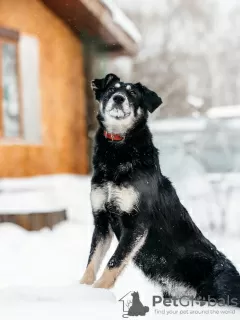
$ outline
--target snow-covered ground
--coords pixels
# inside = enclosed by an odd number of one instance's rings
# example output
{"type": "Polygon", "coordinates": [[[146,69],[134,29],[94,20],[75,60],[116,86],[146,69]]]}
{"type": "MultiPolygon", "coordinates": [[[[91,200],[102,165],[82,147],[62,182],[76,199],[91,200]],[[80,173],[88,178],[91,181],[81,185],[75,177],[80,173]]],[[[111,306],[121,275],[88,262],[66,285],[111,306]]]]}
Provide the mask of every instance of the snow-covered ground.
{"type": "MultiPolygon", "coordinates": [[[[138,291],[142,302],[151,308],[145,319],[153,317],[170,318],[186,317],[186,311],[190,319],[203,316],[207,319],[214,317],[225,319],[234,318],[238,319],[240,314],[237,310],[222,308],[209,309],[197,306],[185,308],[167,307],[161,306],[153,308],[152,303],[152,295],[161,295],[161,289],[148,281],[136,268],[130,265],[116,283],[115,288],[110,291],[94,288],[79,284],[79,280],[84,271],[86,265],[92,233],[92,229],[89,197],[90,183],[89,177],[83,177],[62,175],[64,176],[40,177],[25,179],[4,179],[0,181],[0,212],[7,208],[9,212],[38,211],[43,211],[49,208],[67,208],[69,220],[58,225],[52,230],[46,229],[36,232],[29,232],[13,224],[0,224],[0,255],[1,259],[0,268],[0,319],[7,319],[80,319],[121,319],[123,314],[122,305],[118,300],[130,291],[138,291]]],[[[240,271],[240,256],[239,251],[240,239],[210,234],[206,235],[235,263],[240,271]]],[[[114,242],[103,264],[104,265],[116,246],[116,242],[114,242]]]]}
{"type": "MultiPolygon", "coordinates": [[[[107,318],[118,319],[122,318],[122,303],[117,301],[129,291],[138,291],[142,302],[151,308],[146,318],[157,317],[171,317],[165,313],[170,311],[177,312],[179,317],[183,316],[180,312],[188,312],[191,319],[190,312],[208,312],[204,307],[185,308],[167,307],[169,308],[159,307],[157,308],[166,314],[155,314],[155,310],[152,306],[152,295],[161,295],[161,289],[151,283],[132,265],[127,268],[116,284],[115,288],[110,291],[99,289],[94,289],[78,283],[86,264],[92,231],[92,226],[88,224],[80,224],[69,222],[63,222],[55,227],[52,231],[45,229],[38,232],[29,232],[15,225],[7,224],[0,225],[0,255],[1,259],[0,270],[0,319],[7,319],[77,319],[103,319],[107,318]]],[[[213,242],[233,260],[240,270],[239,240],[233,239],[226,239],[211,236],[213,242]]],[[[239,317],[240,313],[232,309],[220,308],[215,308],[211,317],[215,316],[226,318],[221,312],[229,312],[227,318],[239,317]]],[[[116,241],[112,246],[103,266],[116,245],[116,241]]],[[[208,319],[210,314],[205,313],[204,317],[208,319]]],[[[196,318],[201,315],[197,313],[196,318]]],[[[173,318],[178,317],[174,314],[173,318]]]]}

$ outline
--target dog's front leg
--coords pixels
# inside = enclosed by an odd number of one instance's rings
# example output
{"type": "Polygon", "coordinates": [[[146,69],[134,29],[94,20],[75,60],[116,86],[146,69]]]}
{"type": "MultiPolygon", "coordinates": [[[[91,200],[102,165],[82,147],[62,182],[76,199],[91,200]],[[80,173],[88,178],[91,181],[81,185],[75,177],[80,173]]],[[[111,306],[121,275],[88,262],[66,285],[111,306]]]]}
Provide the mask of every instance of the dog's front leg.
{"type": "Polygon", "coordinates": [[[80,282],[82,284],[86,284],[90,285],[94,283],[96,276],[98,270],[104,257],[110,246],[112,239],[113,234],[106,216],[105,212],[97,214],[94,218],[95,227],[93,233],[90,252],[86,270],[80,282]]]}
{"type": "Polygon", "coordinates": [[[121,272],[130,260],[136,255],[139,250],[143,245],[147,236],[147,229],[140,226],[135,229],[125,229],[123,234],[121,237],[118,245],[115,252],[109,261],[101,277],[94,283],[93,287],[98,288],[105,288],[107,289],[113,287],[114,283],[121,272]]]}

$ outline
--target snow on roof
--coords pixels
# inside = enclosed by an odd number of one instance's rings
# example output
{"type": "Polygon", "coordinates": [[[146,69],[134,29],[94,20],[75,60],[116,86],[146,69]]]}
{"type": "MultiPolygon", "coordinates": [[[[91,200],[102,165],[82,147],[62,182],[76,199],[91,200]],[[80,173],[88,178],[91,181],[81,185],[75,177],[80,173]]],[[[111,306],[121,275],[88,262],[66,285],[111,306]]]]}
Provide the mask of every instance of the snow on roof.
{"type": "Polygon", "coordinates": [[[155,121],[149,124],[150,128],[153,132],[177,132],[182,131],[180,132],[195,131],[202,131],[206,128],[207,124],[207,119],[203,118],[193,119],[195,118],[177,118],[175,119],[167,119],[155,121]]]}
{"type": "Polygon", "coordinates": [[[108,8],[112,15],[114,22],[120,26],[136,43],[140,43],[141,39],[141,36],[138,30],[134,24],[123,12],[112,0],[101,0],[102,3],[108,8]]]}
{"type": "Polygon", "coordinates": [[[227,118],[240,117],[240,105],[230,105],[228,106],[218,106],[210,108],[206,113],[206,115],[210,118],[227,118]]]}
{"type": "Polygon", "coordinates": [[[198,109],[202,107],[204,104],[204,99],[201,98],[196,96],[190,95],[188,95],[187,99],[188,103],[192,105],[194,107],[198,109]]]}

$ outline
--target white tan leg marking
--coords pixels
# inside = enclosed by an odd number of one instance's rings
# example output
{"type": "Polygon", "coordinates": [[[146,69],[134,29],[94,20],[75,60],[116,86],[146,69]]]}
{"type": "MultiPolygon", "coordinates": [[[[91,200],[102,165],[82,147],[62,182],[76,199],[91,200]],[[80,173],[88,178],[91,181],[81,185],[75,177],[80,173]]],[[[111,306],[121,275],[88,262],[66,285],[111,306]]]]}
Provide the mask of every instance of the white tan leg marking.
{"type": "Polygon", "coordinates": [[[81,284],[86,284],[90,285],[93,284],[96,278],[96,275],[105,256],[111,244],[113,234],[111,231],[109,235],[105,240],[100,241],[96,247],[91,259],[91,260],[86,269],[83,276],[80,281],[81,284]]]}
{"type": "Polygon", "coordinates": [[[94,283],[93,287],[96,288],[102,288],[109,289],[113,287],[116,281],[116,280],[121,273],[125,267],[133,258],[144,244],[146,240],[147,234],[148,232],[146,231],[143,236],[139,237],[140,238],[136,240],[135,245],[132,250],[123,261],[122,261],[120,266],[116,268],[110,268],[106,267],[101,277],[94,283]]]}

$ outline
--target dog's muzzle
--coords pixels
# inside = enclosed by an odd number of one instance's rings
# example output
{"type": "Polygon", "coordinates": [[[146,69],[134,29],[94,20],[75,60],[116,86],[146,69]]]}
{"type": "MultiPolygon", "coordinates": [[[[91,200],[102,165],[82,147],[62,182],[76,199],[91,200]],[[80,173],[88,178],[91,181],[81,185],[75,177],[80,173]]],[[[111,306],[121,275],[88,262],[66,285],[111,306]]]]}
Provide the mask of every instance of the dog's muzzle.
{"type": "Polygon", "coordinates": [[[109,114],[112,118],[113,117],[117,119],[123,119],[129,116],[131,112],[127,98],[123,95],[119,94],[115,94],[112,98],[107,107],[106,110],[109,114]]]}

